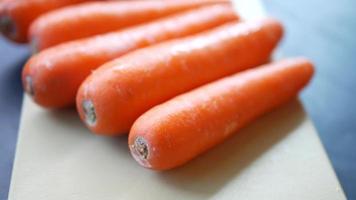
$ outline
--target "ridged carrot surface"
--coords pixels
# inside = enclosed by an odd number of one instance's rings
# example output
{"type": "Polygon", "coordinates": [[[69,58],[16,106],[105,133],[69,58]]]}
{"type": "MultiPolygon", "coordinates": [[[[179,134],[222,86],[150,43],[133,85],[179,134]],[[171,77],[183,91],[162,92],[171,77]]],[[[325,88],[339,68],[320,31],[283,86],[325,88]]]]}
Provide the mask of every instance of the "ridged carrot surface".
{"type": "Polygon", "coordinates": [[[261,20],[238,23],[231,23],[217,28],[208,32],[189,37],[185,39],[180,39],[141,49],[106,64],[95,71],[84,81],[77,95],[77,107],[81,117],[92,131],[97,133],[111,135],[127,133],[134,121],[143,113],[152,107],[186,91],[233,73],[265,63],[282,36],[283,31],[280,23],[273,19],[261,19],[261,20]]]}
{"type": "Polygon", "coordinates": [[[32,95],[34,100],[40,105],[51,108],[56,108],[68,106],[75,104],[75,96],[78,89],[83,80],[95,69],[106,62],[139,48],[154,44],[166,40],[185,36],[203,31],[218,26],[227,22],[236,21],[238,17],[230,5],[210,5],[195,10],[187,11],[153,21],[149,23],[120,31],[71,42],[47,49],[33,56],[24,67],[23,74],[23,80],[26,91],[32,95]]]}
{"type": "Polygon", "coordinates": [[[30,27],[30,36],[33,48],[36,52],[54,45],[73,40],[87,37],[112,31],[139,24],[168,15],[182,11],[195,8],[213,3],[230,3],[227,1],[215,1],[185,0],[181,0],[177,1],[118,1],[96,2],[91,2],[60,9],[44,15],[37,19],[30,27]]]}
{"type": "Polygon", "coordinates": [[[286,102],[297,95],[300,90],[308,83],[313,74],[313,67],[311,63],[304,59],[289,59],[246,71],[214,82],[187,93],[174,98],[167,102],[155,107],[144,114],[134,123],[129,135],[129,145],[132,155],[142,166],[157,170],[165,170],[180,166],[223,141],[243,127],[247,125],[258,117],[286,102]]]}
{"type": "Polygon", "coordinates": [[[14,41],[23,43],[28,41],[27,34],[28,36],[28,29],[30,25],[36,18],[45,13],[52,10],[62,7],[83,2],[90,0],[4,0],[0,2],[0,29],[4,36],[14,41]]]}

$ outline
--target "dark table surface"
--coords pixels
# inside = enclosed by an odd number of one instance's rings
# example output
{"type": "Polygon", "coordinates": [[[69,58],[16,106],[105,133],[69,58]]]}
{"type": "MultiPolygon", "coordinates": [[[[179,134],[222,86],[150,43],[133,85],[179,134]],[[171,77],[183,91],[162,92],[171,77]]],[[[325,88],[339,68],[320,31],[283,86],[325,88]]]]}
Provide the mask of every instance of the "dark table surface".
{"type": "MultiPolygon", "coordinates": [[[[348,198],[356,200],[356,86],[356,1],[350,0],[327,1],[323,0],[301,0],[297,1],[269,0],[264,2],[270,14],[282,20],[286,27],[286,37],[278,51],[285,57],[296,56],[305,56],[313,60],[317,68],[317,72],[312,84],[302,93],[302,100],[317,129],[338,177],[348,198]]],[[[21,69],[29,54],[27,47],[11,44],[0,37],[0,169],[0,200],[7,199],[8,190],[10,181],[17,136],[22,99],[22,93],[20,77],[21,69]]]]}

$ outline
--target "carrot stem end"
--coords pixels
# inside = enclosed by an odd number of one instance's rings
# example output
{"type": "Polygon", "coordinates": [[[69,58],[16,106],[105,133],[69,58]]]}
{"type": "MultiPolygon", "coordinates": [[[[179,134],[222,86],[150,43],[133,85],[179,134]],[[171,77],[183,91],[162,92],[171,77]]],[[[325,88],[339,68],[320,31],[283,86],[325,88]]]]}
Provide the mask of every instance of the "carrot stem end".
{"type": "Polygon", "coordinates": [[[0,31],[6,36],[11,39],[15,39],[17,35],[17,31],[16,26],[14,22],[9,16],[5,15],[1,16],[0,17],[0,31]]]}
{"type": "Polygon", "coordinates": [[[39,52],[38,43],[39,43],[38,38],[34,37],[31,39],[30,46],[30,47],[32,54],[32,55],[37,54],[39,52]]]}
{"type": "Polygon", "coordinates": [[[148,149],[147,141],[143,138],[141,137],[137,137],[135,140],[133,145],[132,146],[133,153],[139,157],[141,161],[142,160],[147,160],[149,152],[148,149]]]}
{"type": "Polygon", "coordinates": [[[34,96],[35,93],[33,85],[33,80],[31,76],[26,76],[25,79],[24,87],[26,92],[31,96],[34,96]]]}
{"type": "Polygon", "coordinates": [[[85,118],[85,120],[86,124],[90,126],[94,126],[96,122],[97,118],[96,115],[95,108],[91,100],[84,100],[82,103],[82,108],[84,112],[85,118]]]}

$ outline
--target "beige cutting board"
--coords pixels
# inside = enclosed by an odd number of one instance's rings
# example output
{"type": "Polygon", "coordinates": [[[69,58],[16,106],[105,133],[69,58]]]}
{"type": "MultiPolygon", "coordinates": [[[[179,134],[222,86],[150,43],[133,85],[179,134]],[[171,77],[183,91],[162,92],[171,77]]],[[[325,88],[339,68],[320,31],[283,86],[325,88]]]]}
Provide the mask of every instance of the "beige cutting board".
{"type": "MultiPolygon", "coordinates": [[[[82,124],[74,111],[69,110],[61,111],[47,111],[37,106],[26,96],[24,101],[18,142],[9,197],[10,200],[102,200],[135,199],[139,200],[152,199],[157,200],[184,199],[206,199],[291,200],[341,200],[346,199],[344,195],[314,128],[299,102],[295,100],[258,120],[221,145],[180,168],[165,172],[157,172],[148,170],[141,167],[132,159],[127,146],[127,137],[111,138],[93,135],[82,124]]],[[[259,1],[255,0],[238,1],[243,16],[254,17],[263,15],[263,10],[259,1]]]]}

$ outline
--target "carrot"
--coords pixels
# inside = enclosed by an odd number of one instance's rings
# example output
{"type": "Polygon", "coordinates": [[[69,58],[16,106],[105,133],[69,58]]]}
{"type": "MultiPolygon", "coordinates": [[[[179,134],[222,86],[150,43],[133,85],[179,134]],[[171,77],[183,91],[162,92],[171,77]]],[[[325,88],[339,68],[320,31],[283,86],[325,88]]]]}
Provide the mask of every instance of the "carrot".
{"type": "Polygon", "coordinates": [[[86,1],[89,0],[5,0],[0,2],[0,30],[7,38],[20,43],[24,43],[28,41],[27,35],[29,27],[32,21],[33,21],[42,14],[55,9],[66,6],[86,1]]]}
{"type": "Polygon", "coordinates": [[[154,21],[146,24],[116,32],[71,42],[47,49],[32,57],[25,66],[23,73],[23,81],[27,92],[32,95],[34,100],[41,105],[50,108],[57,108],[69,106],[75,104],[75,95],[80,85],[90,72],[101,65],[130,51],[166,40],[185,36],[212,28],[227,22],[236,21],[238,18],[233,9],[230,5],[213,5],[200,8],[193,11],[188,11],[154,21]]]}
{"type": "Polygon", "coordinates": [[[214,82],[187,93],[174,98],[167,102],[157,106],[142,115],[134,124],[129,135],[129,146],[132,154],[136,161],[146,168],[157,170],[166,170],[180,166],[220,143],[257,118],[262,115],[281,105],[297,95],[300,90],[306,85],[313,75],[313,67],[311,63],[304,59],[289,59],[243,72],[214,82]]]}
{"type": "MultiPolygon", "coordinates": [[[[183,0],[181,1],[169,1],[165,2],[159,1],[125,1],[91,2],[57,10],[42,16],[31,25],[30,30],[30,34],[32,45],[36,52],[54,45],[73,40],[100,34],[116,30],[143,23],[155,19],[182,11],[195,8],[213,3],[215,4],[217,1],[183,0]]],[[[220,1],[223,3],[228,3],[228,1],[220,1]]]]}
{"type": "Polygon", "coordinates": [[[113,135],[122,134],[128,131],[135,120],[143,113],[152,107],[186,91],[230,74],[265,63],[274,48],[282,36],[282,27],[280,23],[272,19],[261,20],[241,23],[230,23],[209,32],[200,34],[183,39],[179,39],[136,51],[106,64],[99,68],[82,83],[77,95],[77,107],[81,117],[92,131],[100,134],[113,135]]]}

